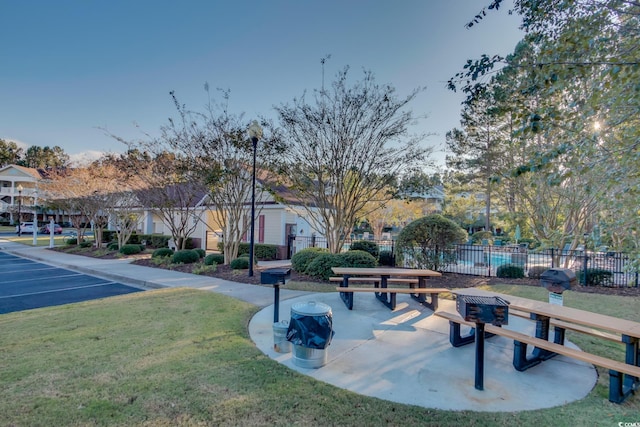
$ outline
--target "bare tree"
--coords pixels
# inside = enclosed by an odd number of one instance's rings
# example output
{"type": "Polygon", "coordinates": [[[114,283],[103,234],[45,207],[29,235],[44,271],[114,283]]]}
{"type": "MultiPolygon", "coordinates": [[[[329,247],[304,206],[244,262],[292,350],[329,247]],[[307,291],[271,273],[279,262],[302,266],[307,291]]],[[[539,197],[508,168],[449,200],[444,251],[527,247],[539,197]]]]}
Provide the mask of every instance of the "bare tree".
{"type": "Polygon", "coordinates": [[[177,248],[185,249],[188,238],[194,233],[199,221],[199,209],[198,204],[206,194],[206,188],[189,169],[184,157],[175,153],[161,152],[154,155],[134,149],[118,157],[110,156],[108,162],[114,165],[128,176],[133,177],[141,182],[142,188],[135,192],[136,198],[142,206],[160,217],[170,232],[177,248]]]}
{"type": "Polygon", "coordinates": [[[412,113],[405,109],[421,90],[415,90],[404,98],[398,98],[393,87],[389,85],[378,86],[371,72],[365,70],[363,80],[350,85],[347,78],[348,68],[340,72],[329,90],[322,89],[314,94],[313,101],[307,102],[306,95],[294,100],[292,105],[282,105],[276,108],[283,132],[280,136],[288,148],[282,152],[283,162],[281,170],[287,178],[289,187],[295,198],[315,223],[323,225],[329,248],[334,253],[341,249],[346,233],[354,223],[358,216],[367,216],[366,203],[372,201],[371,195],[376,195],[378,204],[382,204],[393,197],[393,193],[383,190],[394,183],[397,175],[418,165],[422,166],[432,150],[419,146],[425,135],[411,136],[408,130],[414,119],[412,113]]]}
{"type": "MultiPolygon", "coordinates": [[[[237,257],[239,246],[249,227],[251,206],[253,146],[247,135],[248,123],[244,121],[242,115],[231,114],[227,109],[228,93],[223,94],[223,104],[216,104],[210,100],[204,112],[191,111],[177,101],[175,94],[170,92],[179,116],[175,119],[169,119],[169,124],[162,127],[159,137],[149,137],[146,141],[128,142],[130,148],[138,148],[153,155],[157,160],[162,156],[174,159],[180,167],[174,171],[167,169],[163,172],[165,179],[175,176],[180,177],[178,185],[165,185],[172,181],[164,181],[164,186],[174,192],[179,188],[186,191],[181,194],[188,199],[200,189],[204,188],[206,193],[205,206],[208,207],[207,215],[212,221],[205,220],[205,224],[212,232],[219,228],[223,231],[223,247],[226,264],[237,257]]],[[[257,147],[257,155],[260,170],[265,170],[260,167],[271,144],[265,144],[261,140],[257,147]]],[[[256,193],[256,202],[258,207],[267,194],[262,187],[258,187],[256,193]]],[[[186,217],[179,215],[178,220],[175,216],[167,223],[180,225],[186,217]]],[[[156,200],[167,199],[156,194],[156,200]]],[[[188,204],[186,199],[180,203],[188,204]]],[[[167,209],[165,213],[170,213],[171,209],[167,209]]]]}

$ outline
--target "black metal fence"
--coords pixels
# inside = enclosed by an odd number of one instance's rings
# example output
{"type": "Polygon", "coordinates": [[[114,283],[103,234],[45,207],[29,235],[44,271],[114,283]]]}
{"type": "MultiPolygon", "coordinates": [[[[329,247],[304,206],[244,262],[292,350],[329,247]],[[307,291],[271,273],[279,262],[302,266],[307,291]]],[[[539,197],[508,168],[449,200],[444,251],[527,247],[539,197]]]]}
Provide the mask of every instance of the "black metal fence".
{"type": "MultiPolygon", "coordinates": [[[[613,287],[638,287],[640,272],[632,267],[629,257],[623,252],[595,252],[580,250],[571,251],[558,249],[530,250],[524,245],[497,246],[461,244],[455,246],[441,256],[440,271],[460,274],[491,277],[497,276],[497,270],[504,265],[517,265],[522,267],[527,277],[538,278],[540,274],[550,268],[567,268],[573,270],[581,283],[590,283],[613,287]],[[595,276],[599,280],[594,283],[595,276]]],[[[291,255],[307,247],[327,247],[326,239],[322,237],[292,236],[291,246],[291,255]]],[[[371,240],[377,243],[381,251],[390,251],[395,259],[395,246],[393,240],[371,240]]],[[[349,238],[343,245],[343,251],[348,250],[352,242],[349,238]]],[[[410,267],[410,261],[403,266],[410,267]]]]}

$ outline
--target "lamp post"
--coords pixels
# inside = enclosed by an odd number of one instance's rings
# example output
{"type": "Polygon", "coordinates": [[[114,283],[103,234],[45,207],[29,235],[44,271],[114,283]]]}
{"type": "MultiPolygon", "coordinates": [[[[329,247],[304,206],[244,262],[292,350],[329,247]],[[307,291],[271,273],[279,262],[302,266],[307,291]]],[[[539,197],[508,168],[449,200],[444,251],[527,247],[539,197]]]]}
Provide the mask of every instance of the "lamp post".
{"type": "Polygon", "coordinates": [[[21,236],[21,196],[23,188],[20,184],[17,187],[19,197],[18,198],[18,236],[21,236]]]}
{"type": "Polygon", "coordinates": [[[33,192],[33,217],[34,215],[33,224],[33,246],[37,246],[38,230],[37,209],[37,195],[38,197],[37,190],[33,192]]]}
{"type": "Polygon", "coordinates": [[[253,268],[254,266],[254,254],[255,232],[255,193],[256,171],[256,158],[257,144],[262,135],[262,129],[258,122],[254,120],[250,125],[248,131],[252,143],[253,151],[252,180],[251,216],[250,229],[249,267],[248,277],[252,277],[254,274],[253,268]]]}

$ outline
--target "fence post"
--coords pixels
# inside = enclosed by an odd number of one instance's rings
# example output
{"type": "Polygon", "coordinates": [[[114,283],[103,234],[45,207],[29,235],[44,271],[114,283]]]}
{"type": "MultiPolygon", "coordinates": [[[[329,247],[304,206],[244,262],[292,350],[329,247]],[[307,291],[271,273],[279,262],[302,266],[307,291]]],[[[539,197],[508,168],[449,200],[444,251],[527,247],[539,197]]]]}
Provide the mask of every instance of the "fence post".
{"type": "Polygon", "coordinates": [[[390,266],[394,267],[396,266],[396,262],[395,245],[395,240],[391,240],[391,261],[392,265],[390,266]]]}
{"type": "Polygon", "coordinates": [[[583,270],[584,281],[583,285],[585,286],[589,283],[588,280],[588,257],[587,252],[585,247],[584,253],[583,270]]]}
{"type": "Polygon", "coordinates": [[[554,248],[551,248],[551,268],[555,268],[555,259],[554,248]]]}

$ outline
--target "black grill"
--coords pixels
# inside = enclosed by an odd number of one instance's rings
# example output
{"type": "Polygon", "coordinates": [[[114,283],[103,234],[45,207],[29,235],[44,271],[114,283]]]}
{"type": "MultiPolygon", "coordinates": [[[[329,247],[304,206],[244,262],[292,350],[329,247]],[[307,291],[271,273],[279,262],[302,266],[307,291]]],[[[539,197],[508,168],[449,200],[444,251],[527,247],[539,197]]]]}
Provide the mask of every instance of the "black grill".
{"type": "Polygon", "coordinates": [[[577,282],[575,273],[572,270],[564,268],[551,268],[543,273],[540,277],[541,285],[551,292],[557,293],[561,293],[566,290],[570,290],[577,282]]]}
{"type": "Polygon", "coordinates": [[[499,297],[492,297],[465,295],[458,295],[456,302],[456,308],[460,315],[467,321],[478,323],[488,323],[499,326],[508,324],[508,306],[509,302],[499,297]]]}

